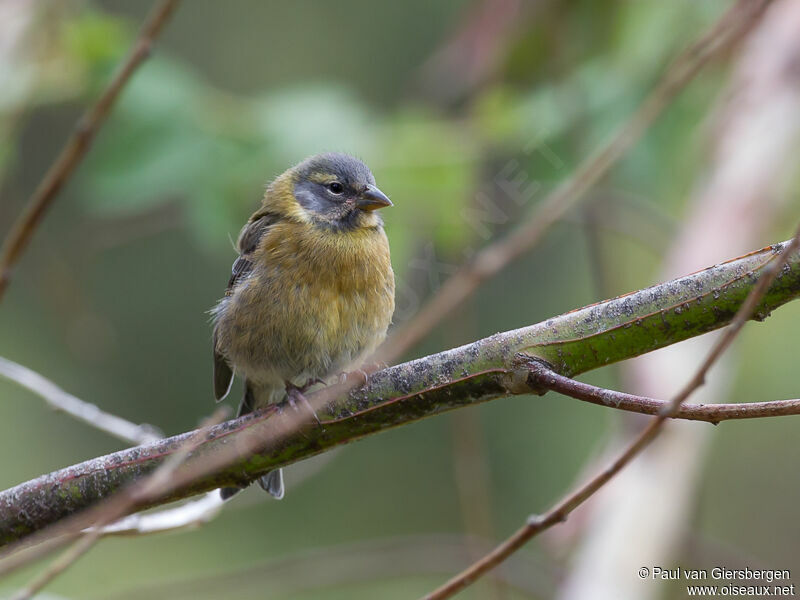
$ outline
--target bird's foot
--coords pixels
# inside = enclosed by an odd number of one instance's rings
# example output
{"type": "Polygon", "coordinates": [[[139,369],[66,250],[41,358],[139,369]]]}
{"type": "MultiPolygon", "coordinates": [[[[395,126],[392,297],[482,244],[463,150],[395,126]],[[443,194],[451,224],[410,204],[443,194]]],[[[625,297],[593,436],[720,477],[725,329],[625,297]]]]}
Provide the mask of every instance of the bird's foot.
{"type": "Polygon", "coordinates": [[[319,380],[311,380],[302,387],[298,387],[290,382],[285,382],[288,403],[296,413],[300,411],[299,405],[302,404],[305,409],[309,411],[320,428],[322,428],[322,424],[317,414],[303,393],[305,391],[319,380]]]}
{"type": "Polygon", "coordinates": [[[364,370],[360,369],[355,370],[350,372],[340,372],[339,377],[340,383],[342,384],[347,382],[348,378],[357,378],[361,380],[361,386],[368,385],[370,376],[368,372],[364,370]]]}
{"type": "Polygon", "coordinates": [[[310,378],[301,386],[294,386],[302,393],[304,393],[310,389],[313,385],[319,384],[326,385],[326,383],[323,379],[317,378],[310,378]]]}

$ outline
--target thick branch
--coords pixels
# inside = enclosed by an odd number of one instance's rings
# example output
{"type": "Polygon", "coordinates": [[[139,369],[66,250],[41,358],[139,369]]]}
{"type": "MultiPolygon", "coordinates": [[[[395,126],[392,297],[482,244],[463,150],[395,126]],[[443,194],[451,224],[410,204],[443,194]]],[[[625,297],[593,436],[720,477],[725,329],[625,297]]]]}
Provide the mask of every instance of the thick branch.
{"type": "MultiPolygon", "coordinates": [[[[542,392],[532,388],[528,380],[530,359],[544,360],[562,375],[570,376],[641,354],[727,325],[733,318],[766,265],[786,244],[778,244],[689,276],[574,311],[525,328],[498,334],[468,345],[378,371],[363,388],[344,391],[342,386],[332,386],[309,396],[324,426],[285,427],[292,419],[291,410],[279,406],[216,426],[188,460],[184,476],[176,475],[168,492],[162,498],[137,505],[136,509],[161,504],[228,485],[243,485],[269,470],[286,465],[377,432],[460,407],[513,394],[542,392]]],[[[41,477],[0,493],[0,543],[14,541],[91,505],[156,469],[192,433],[187,433],[150,444],[110,454],[41,477]]],[[[794,254],[758,305],[755,315],[759,320],[766,317],[770,311],[800,295],[800,255],[794,254]]]]}
{"type": "Polygon", "coordinates": [[[706,374],[715,361],[730,344],[746,322],[753,316],[765,295],[800,246],[800,226],[790,243],[782,249],[778,255],[763,268],[755,284],[737,311],[730,325],[714,344],[707,356],[688,384],[683,387],[666,406],[623,450],[609,465],[558,502],[544,514],[530,516],[526,523],[489,553],[425,597],[425,600],[443,600],[452,596],[504,561],[535,536],[563,521],[577,508],[594,495],[646,448],[658,435],[667,419],[675,417],[684,401],[704,382],[706,374]]]}

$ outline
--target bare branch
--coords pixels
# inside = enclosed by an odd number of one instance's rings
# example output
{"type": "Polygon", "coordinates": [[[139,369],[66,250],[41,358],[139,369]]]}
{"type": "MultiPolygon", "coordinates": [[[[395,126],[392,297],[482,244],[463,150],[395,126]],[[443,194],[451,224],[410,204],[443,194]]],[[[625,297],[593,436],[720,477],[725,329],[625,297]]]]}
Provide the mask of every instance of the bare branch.
{"type": "MultiPolygon", "coordinates": [[[[672,243],[662,249],[659,280],[665,280],[738,253],[758,243],[775,226],[787,202],[793,202],[792,183],[800,134],[800,81],[796,71],[800,52],[800,4],[793,0],[775,0],[739,47],[731,63],[727,82],[703,119],[703,140],[699,145],[707,159],[700,161],[681,227],[675,229],[672,243]]],[[[642,564],[669,564],[675,561],[698,509],[697,496],[705,481],[705,464],[715,429],[674,422],[644,454],[588,501],[576,520],[557,532],[559,547],[569,543],[567,537],[578,543],[570,548],[570,568],[553,600],[582,600],[589,597],[612,597],[616,600],[661,600],[663,590],[631,576],[642,564]],[[665,509],[653,512],[653,501],[665,509]],[[646,519],[647,529],[639,526],[646,519]]],[[[711,334],[670,351],[655,353],[624,365],[622,372],[625,392],[657,398],[672,398],[704,359],[718,335],[711,334]]],[[[730,351],[716,363],[706,385],[693,394],[691,402],[709,404],[721,402],[738,387],[737,381],[747,370],[730,351]]],[[[593,457],[587,471],[593,473],[619,451],[629,437],[625,425],[611,434],[605,451],[593,457]]],[[[754,376],[764,382],[763,398],[772,375],[767,373],[754,376]]],[[[586,480],[587,474],[578,474],[576,482],[586,480]]]]}
{"type": "Polygon", "coordinates": [[[93,139],[103,124],[119,94],[139,66],[148,56],[153,44],[177,6],[180,0],[161,0],[151,11],[141,29],[128,55],[96,103],[79,120],[74,132],[30,198],[23,212],[13,226],[3,245],[0,254],[0,300],[10,281],[13,269],[53,200],[72,174],[87,152],[93,139]]]}
{"type": "Polygon", "coordinates": [[[732,320],[731,326],[715,343],[706,359],[687,385],[667,405],[611,464],[576,490],[561,500],[545,514],[531,516],[526,524],[491,552],[427,596],[425,600],[441,600],[452,596],[501,563],[535,536],[556,524],[565,521],[570,513],[592,496],[655,439],[667,419],[675,416],[688,396],[704,382],[705,375],[713,363],[731,343],[743,325],[752,315],[771,284],[800,245],[800,226],[787,247],[770,262],[732,320]]]}
{"type": "Polygon", "coordinates": [[[102,410],[95,405],[84,401],[65,391],[54,383],[38,373],[24,366],[0,356],[0,374],[43,398],[51,408],[65,413],[78,420],[129,443],[138,444],[146,444],[162,438],[164,434],[157,428],[148,424],[136,424],[102,410]]]}
{"type": "Polygon", "coordinates": [[[699,387],[705,382],[706,375],[714,363],[730,345],[747,321],[752,318],[758,305],[769,287],[782,269],[787,266],[790,255],[796,251],[800,245],[800,227],[798,227],[794,237],[788,247],[783,250],[779,257],[769,263],[761,274],[755,287],[737,313],[733,321],[714,345],[706,358],[691,380],[686,385],[672,400],[668,408],[661,414],[666,417],[672,417],[677,413],[682,403],[699,387]]]}
{"type": "Polygon", "coordinates": [[[753,24],[771,0],[739,0],[716,24],[676,58],[638,109],[607,142],[581,164],[574,173],[543,200],[521,226],[508,236],[490,244],[475,255],[474,259],[446,281],[441,288],[408,323],[397,329],[376,353],[375,362],[391,364],[421,339],[466,299],[473,294],[484,281],[495,275],[534,246],[546,231],[583,197],[641,137],[645,131],[693,78],[713,57],[731,47],[753,24]]]}
{"type": "MultiPolygon", "coordinates": [[[[102,532],[104,536],[139,536],[195,528],[212,521],[221,511],[224,505],[227,509],[230,503],[223,501],[217,490],[209,491],[199,499],[189,500],[177,506],[155,511],[132,514],[104,527],[102,532]]],[[[294,490],[325,468],[339,453],[334,449],[329,452],[295,466],[291,471],[289,482],[294,490]]],[[[267,499],[267,494],[256,493],[240,495],[234,504],[234,508],[242,508],[251,504],[262,503],[267,499]]]]}
{"type": "Polygon", "coordinates": [[[148,477],[132,484],[124,491],[111,499],[98,510],[97,519],[89,530],[70,548],[27,586],[13,596],[13,600],[28,600],[73,564],[90,549],[103,535],[105,526],[118,519],[139,503],[158,496],[167,485],[174,472],[186,459],[209,435],[211,427],[224,419],[227,413],[226,407],[220,407],[199,429],[186,438],[172,455],[148,477]]]}
{"type": "MultiPolygon", "coordinates": [[[[530,382],[533,386],[557,392],[570,397],[606,407],[642,414],[658,415],[670,410],[670,403],[662,400],[601,388],[559,375],[542,363],[531,363],[530,382]]],[[[800,398],[774,401],[721,404],[684,404],[669,418],[706,422],[717,424],[723,421],[796,415],[800,415],[800,398]]]]}
{"type": "Polygon", "coordinates": [[[151,513],[139,514],[133,514],[108,525],[102,528],[102,535],[144,535],[195,527],[210,521],[219,514],[225,502],[217,490],[209,491],[199,499],[189,501],[179,506],[151,513]]]}
{"type": "MultiPolygon", "coordinates": [[[[457,408],[513,394],[542,392],[531,388],[528,379],[530,360],[544,360],[562,375],[573,375],[647,352],[719,328],[732,321],[762,272],[789,243],[769,247],[683,278],[580,309],[528,327],[496,335],[474,343],[376,372],[361,389],[350,389],[345,385],[332,385],[308,396],[323,424],[317,427],[311,415],[278,405],[212,428],[211,434],[173,476],[159,498],[140,501],[134,508],[139,510],[230,485],[244,485],[264,473],[374,433],[457,408]]],[[[78,513],[153,471],[192,434],[184,434],[149,445],[125,450],[52,473],[0,493],[0,543],[8,543],[28,535],[27,543],[40,542],[54,535],[76,534],[98,520],[91,510],[78,513]],[[45,534],[42,529],[59,520],[59,524],[45,534]]],[[[800,254],[792,253],[790,265],[780,273],[757,308],[761,316],[800,295],[800,254]]],[[[6,572],[19,562],[0,563],[0,572],[6,572]]],[[[4,549],[3,557],[20,548],[19,542],[4,549]]]]}

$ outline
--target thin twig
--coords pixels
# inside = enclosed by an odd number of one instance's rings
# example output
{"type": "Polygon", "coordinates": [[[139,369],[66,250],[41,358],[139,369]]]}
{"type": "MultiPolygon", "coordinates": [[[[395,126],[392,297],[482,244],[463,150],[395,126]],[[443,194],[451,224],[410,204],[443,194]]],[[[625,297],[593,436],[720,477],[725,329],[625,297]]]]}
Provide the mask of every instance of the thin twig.
{"type": "Polygon", "coordinates": [[[208,522],[218,515],[225,502],[217,489],[204,494],[200,499],[187,501],[180,506],[151,513],[139,514],[132,514],[102,528],[102,536],[143,535],[196,527],[208,522]]]}
{"type": "Polygon", "coordinates": [[[709,59],[720,49],[726,46],[740,34],[741,22],[735,18],[730,25],[724,17],[717,26],[679,57],[666,73],[657,87],[634,115],[608,144],[583,164],[573,176],[546,198],[523,227],[507,238],[491,245],[478,254],[474,262],[448,281],[436,296],[413,320],[392,337],[382,351],[378,354],[374,363],[391,362],[402,354],[454,308],[475,291],[482,281],[495,274],[535,244],[547,228],[559,219],[593,184],[597,182],[642,134],[661,112],[709,59]]]}
{"type": "Polygon", "coordinates": [[[737,312],[730,326],[714,345],[703,363],[689,382],[644,429],[622,454],[601,472],[559,502],[544,515],[534,515],[518,530],[490,553],[426,596],[424,600],[441,600],[451,597],[501,563],[535,536],[556,524],[565,521],[569,514],[594,494],[619,472],[655,438],[668,418],[674,417],[690,394],[703,384],[706,374],[715,361],[729,346],[744,324],[749,319],[768,288],[786,264],[789,258],[800,246],[800,226],[794,237],[781,253],[775,256],[761,274],[757,283],[737,312]]]}
{"type": "Polygon", "coordinates": [[[472,295],[484,281],[498,273],[536,244],[545,232],[582,198],[641,137],[645,131],[693,78],[714,56],[728,48],[745,33],[771,0],[739,0],[716,24],[676,58],[638,109],[620,128],[607,143],[586,159],[575,172],[543,200],[521,226],[509,235],[489,245],[475,255],[474,259],[446,281],[439,290],[410,321],[395,331],[375,355],[374,362],[391,364],[426,335],[468,297],[472,295]]]}
{"type": "Polygon", "coordinates": [[[146,19],[132,48],[119,69],[98,100],[79,120],[74,132],[28,201],[23,212],[12,227],[0,253],[0,300],[9,284],[13,269],[53,200],[86,154],[93,139],[103,124],[119,94],[137,68],[148,56],[153,44],[177,6],[180,0],[161,0],[153,8],[146,19]]]}
{"type": "MultiPolygon", "coordinates": [[[[273,406],[261,412],[262,416],[251,415],[252,426],[243,430],[237,442],[224,445],[214,454],[188,464],[176,472],[177,466],[183,463],[184,456],[177,460],[173,452],[168,455],[166,461],[177,464],[157,480],[148,477],[143,486],[131,485],[126,492],[112,494],[94,506],[55,523],[29,537],[15,548],[5,549],[14,555],[0,565],[0,575],[5,574],[48,554],[81,536],[87,528],[94,537],[101,537],[108,525],[129,513],[132,509],[146,507],[149,503],[166,496],[197,478],[214,473],[244,456],[250,456],[267,443],[280,443],[291,435],[314,422],[312,411],[284,411],[273,406]],[[276,412],[280,414],[281,419],[264,419],[276,412]]],[[[334,386],[307,396],[313,407],[318,408],[335,396],[334,386]]],[[[80,540],[67,553],[75,552],[77,558],[82,554],[80,540]]],[[[204,438],[197,439],[198,430],[189,434],[189,439],[195,439],[197,444],[204,442],[204,438]]],[[[160,466],[153,474],[159,474],[160,466]]]]}
{"type": "MultiPolygon", "coordinates": [[[[658,279],[670,278],[757,244],[773,226],[790,196],[787,175],[796,169],[796,150],[800,135],[800,81],[796,69],[800,48],[800,4],[794,0],[776,0],[736,51],[725,78],[729,79],[702,119],[704,165],[695,175],[690,198],[686,201],[685,221],[659,255],[663,258],[658,279]]],[[[662,595],[656,586],[633,584],[629,578],[645,555],[647,564],[672,564],[682,552],[688,526],[697,518],[710,445],[717,432],[708,427],[671,426],[643,457],[590,500],[567,530],[581,541],[569,550],[574,559],[553,600],[580,600],[591,597],[634,597],[638,600],[657,600],[662,595]],[[653,511],[655,501],[665,509],[653,511]]],[[[671,352],[658,353],[623,365],[626,392],[669,400],[678,392],[705,357],[718,336],[712,335],[671,352]]],[[[734,372],[747,371],[740,358],[727,354],[716,364],[708,384],[696,392],[689,402],[720,403],[736,386],[734,372]]],[[[630,440],[630,431],[620,439],[619,430],[609,441],[605,457],[592,460],[591,475],[630,440]]],[[[771,374],[752,375],[767,388],[771,374]]],[[[584,474],[574,480],[582,483],[588,476],[584,474]]],[[[563,530],[548,532],[562,537],[563,530]]]]}
{"type": "MultiPolygon", "coordinates": [[[[560,393],[573,398],[610,408],[648,415],[659,415],[670,408],[670,402],[593,386],[561,375],[541,363],[531,363],[529,381],[532,385],[560,393]]],[[[684,404],[669,418],[706,422],[717,424],[723,421],[796,415],[800,415],[800,398],[775,401],[718,404],[684,404]]]]}
{"type": "Polygon", "coordinates": [[[27,586],[12,597],[12,600],[28,600],[39,591],[78,560],[82,556],[104,535],[104,527],[123,516],[136,505],[158,496],[167,485],[177,469],[186,459],[205,439],[212,427],[224,420],[227,414],[226,407],[219,407],[213,415],[204,422],[198,430],[181,444],[180,448],[147,478],[130,486],[123,492],[114,497],[114,501],[107,503],[99,513],[92,527],[87,531],[65,552],[27,586]]]}
{"type": "MultiPolygon", "coordinates": [[[[140,510],[228,485],[245,485],[262,473],[377,432],[469,404],[533,391],[527,383],[527,360],[540,359],[557,366],[558,372],[572,376],[616,361],[623,360],[729,324],[764,270],[788,243],[771,246],[684,277],[614,299],[575,310],[531,326],[492,336],[465,346],[386,369],[372,375],[363,387],[355,392],[343,385],[332,385],[307,395],[325,427],[317,427],[309,410],[293,411],[282,405],[219,425],[197,459],[192,459],[174,475],[163,495],[156,501],[136,507],[140,510]],[[309,429],[299,430],[297,426],[301,418],[309,429]]],[[[6,544],[0,551],[0,574],[7,573],[76,536],[96,521],[96,512],[117,492],[120,482],[140,480],[155,469],[192,433],[187,433],[143,447],[125,450],[69,467],[0,492],[0,540],[6,544]],[[11,556],[23,548],[41,543],[37,551],[11,556]],[[43,505],[40,497],[52,499],[43,505]]],[[[800,295],[800,254],[793,254],[792,264],[757,308],[763,315],[800,295]]]]}
{"type": "Polygon", "coordinates": [[[92,548],[100,536],[89,533],[82,537],[71,547],[50,564],[51,565],[27,586],[19,591],[11,597],[11,600],[29,600],[49,583],[78,560],[82,556],[92,548]]]}
{"type": "Polygon", "coordinates": [[[65,413],[84,423],[127,442],[135,444],[146,444],[162,438],[163,434],[155,427],[149,424],[136,424],[118,416],[105,412],[95,405],[84,401],[65,391],[44,376],[24,366],[0,356],[0,375],[1,375],[38,395],[52,408],[65,413]]]}
{"type": "Polygon", "coordinates": [[[747,297],[731,323],[714,345],[703,363],[694,376],[686,385],[673,399],[669,405],[660,415],[666,417],[672,417],[678,412],[682,403],[698,388],[704,384],[708,371],[724,351],[728,348],[744,325],[752,316],[757,306],[769,287],[784,267],[792,253],[796,252],[800,243],[800,228],[799,226],[790,244],[765,267],[754,288],[747,297]]]}
{"type": "MultiPolygon", "coordinates": [[[[449,289],[445,287],[438,297],[450,298],[443,303],[432,304],[420,316],[423,333],[430,329],[430,321],[437,322],[478,287],[481,282],[497,272],[533,245],[547,227],[557,220],[582,194],[587,188],[597,181],[638,137],[677,92],[711,56],[716,49],[710,43],[709,48],[697,47],[682,68],[670,69],[674,78],[666,77],[663,83],[622,131],[607,147],[592,159],[539,207],[532,221],[509,238],[487,248],[472,265],[451,281],[449,289]]],[[[50,192],[45,188],[41,195],[41,201],[34,201],[22,220],[21,233],[10,237],[0,261],[0,297],[8,283],[10,271],[50,202],[84,153],[95,129],[88,127],[77,134],[77,157],[71,158],[70,143],[62,155],[67,157],[64,168],[58,168],[62,158],[54,164],[55,174],[50,192]],[[20,240],[14,244],[15,236],[20,240]],[[63,177],[56,176],[63,171],[63,177]]],[[[404,344],[392,345],[392,349],[397,356],[418,339],[407,335],[404,344]]],[[[103,112],[98,113],[97,121],[101,122],[108,108],[116,95],[117,89],[103,112]]],[[[164,5],[175,4],[165,1],[164,5]]],[[[43,183],[48,183],[49,175],[43,183]]]]}
{"type": "MultiPolygon", "coordinates": [[[[227,503],[216,489],[208,492],[198,499],[189,500],[176,507],[171,507],[156,511],[132,514],[104,527],[102,532],[104,536],[140,536],[198,527],[213,520],[227,503]]],[[[293,467],[289,482],[294,490],[319,473],[339,454],[335,449],[311,460],[305,461],[293,467]]],[[[238,508],[242,508],[267,501],[268,495],[259,493],[245,496],[233,504],[238,508]]]]}

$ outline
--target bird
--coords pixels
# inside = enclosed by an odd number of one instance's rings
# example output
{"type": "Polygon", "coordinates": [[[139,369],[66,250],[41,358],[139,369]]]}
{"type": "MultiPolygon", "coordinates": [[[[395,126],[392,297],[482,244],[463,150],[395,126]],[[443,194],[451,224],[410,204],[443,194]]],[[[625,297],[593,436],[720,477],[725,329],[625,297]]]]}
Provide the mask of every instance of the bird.
{"type": "MultiPolygon", "coordinates": [[[[394,204],[377,186],[371,170],[360,160],[341,152],[313,155],[282,173],[268,185],[260,206],[243,226],[236,244],[239,256],[234,262],[225,294],[213,309],[213,388],[217,402],[228,396],[235,374],[244,379],[244,393],[237,413],[241,416],[287,398],[293,407],[308,387],[359,366],[385,338],[394,312],[395,283],[388,240],[378,210],[394,204]]],[[[258,478],[259,485],[277,500],[284,496],[283,472],[278,468],[258,478]]],[[[223,500],[235,495],[241,487],[221,488],[223,500]]]]}

